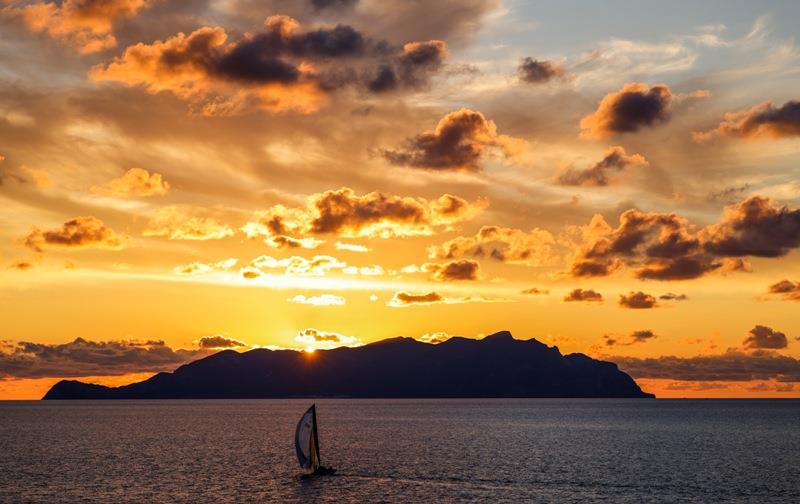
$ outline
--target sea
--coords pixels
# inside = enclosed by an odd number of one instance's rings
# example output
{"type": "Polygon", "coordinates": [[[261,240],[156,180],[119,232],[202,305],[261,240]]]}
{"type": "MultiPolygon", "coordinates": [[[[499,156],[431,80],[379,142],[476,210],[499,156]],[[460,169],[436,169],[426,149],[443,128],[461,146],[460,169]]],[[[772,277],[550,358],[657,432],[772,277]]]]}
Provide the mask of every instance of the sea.
{"type": "Polygon", "coordinates": [[[369,400],[325,399],[316,401],[322,462],[339,470],[335,476],[304,478],[296,460],[293,438],[296,422],[313,400],[60,401],[0,402],[0,503],[257,503],[312,502],[351,503],[475,502],[746,503],[800,503],[800,400],[541,400],[533,399],[417,400],[369,400]]]}

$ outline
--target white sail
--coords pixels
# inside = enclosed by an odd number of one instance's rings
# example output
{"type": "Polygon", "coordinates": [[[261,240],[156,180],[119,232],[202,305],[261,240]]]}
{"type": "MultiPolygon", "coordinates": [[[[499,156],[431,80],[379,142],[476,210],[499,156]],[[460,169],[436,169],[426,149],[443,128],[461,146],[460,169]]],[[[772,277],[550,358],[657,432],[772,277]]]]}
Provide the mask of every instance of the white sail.
{"type": "Polygon", "coordinates": [[[313,460],[316,456],[316,451],[313,445],[315,436],[314,431],[315,427],[314,422],[314,406],[312,406],[301,417],[297,425],[295,436],[295,445],[298,461],[302,469],[310,469],[314,468],[318,461],[313,460]]]}

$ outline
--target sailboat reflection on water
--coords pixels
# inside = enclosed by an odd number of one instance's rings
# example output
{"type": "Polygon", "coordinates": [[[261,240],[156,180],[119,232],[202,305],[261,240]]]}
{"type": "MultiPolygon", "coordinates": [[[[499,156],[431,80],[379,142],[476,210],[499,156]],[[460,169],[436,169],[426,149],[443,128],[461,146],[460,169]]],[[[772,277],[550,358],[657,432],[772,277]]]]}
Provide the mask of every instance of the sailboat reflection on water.
{"type": "Polygon", "coordinates": [[[336,471],[334,468],[321,465],[315,404],[313,404],[301,417],[297,425],[295,436],[295,445],[298,461],[302,469],[311,472],[306,475],[333,475],[336,471]]]}

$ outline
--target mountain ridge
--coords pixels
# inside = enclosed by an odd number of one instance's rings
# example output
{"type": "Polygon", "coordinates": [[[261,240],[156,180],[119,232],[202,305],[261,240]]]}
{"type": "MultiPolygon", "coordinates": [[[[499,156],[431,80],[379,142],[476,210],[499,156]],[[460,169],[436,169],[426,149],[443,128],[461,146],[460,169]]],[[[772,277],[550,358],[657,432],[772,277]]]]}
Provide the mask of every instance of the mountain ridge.
{"type": "Polygon", "coordinates": [[[359,347],[343,347],[311,353],[293,350],[254,349],[241,353],[228,349],[183,365],[171,372],[159,373],[146,380],[119,387],[110,387],[71,380],[61,380],[44,395],[43,400],[69,399],[273,398],[312,397],[392,398],[587,397],[649,398],[655,396],[642,391],[633,379],[613,363],[596,360],[579,353],[563,355],[556,346],[550,347],[536,339],[518,340],[508,331],[500,331],[479,340],[456,336],[436,345],[405,337],[390,338],[359,347]]]}

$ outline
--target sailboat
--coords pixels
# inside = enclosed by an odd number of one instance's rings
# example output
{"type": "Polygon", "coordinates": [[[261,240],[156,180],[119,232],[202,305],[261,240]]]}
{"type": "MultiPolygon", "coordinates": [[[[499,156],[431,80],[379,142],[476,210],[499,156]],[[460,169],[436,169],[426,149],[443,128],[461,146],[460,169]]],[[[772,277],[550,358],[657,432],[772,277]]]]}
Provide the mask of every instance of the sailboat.
{"type": "Polygon", "coordinates": [[[308,475],[333,475],[336,470],[331,467],[326,467],[321,465],[315,404],[313,404],[301,417],[297,425],[295,435],[295,445],[298,461],[302,469],[313,471],[308,475]]]}

